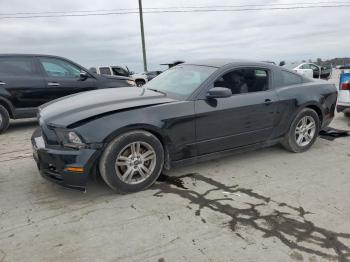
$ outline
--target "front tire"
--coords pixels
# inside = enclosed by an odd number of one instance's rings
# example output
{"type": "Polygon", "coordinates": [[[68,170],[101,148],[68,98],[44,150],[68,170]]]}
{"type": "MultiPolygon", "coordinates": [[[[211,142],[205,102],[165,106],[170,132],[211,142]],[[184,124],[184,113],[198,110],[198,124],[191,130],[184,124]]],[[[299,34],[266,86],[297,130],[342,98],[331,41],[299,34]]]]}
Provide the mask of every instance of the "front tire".
{"type": "Polygon", "coordinates": [[[0,106],[0,134],[7,130],[9,126],[10,120],[9,112],[8,112],[6,108],[1,105],[0,106]]]}
{"type": "Polygon", "coordinates": [[[144,85],[145,83],[145,81],[141,80],[136,80],[135,82],[137,87],[140,87],[144,85]]]}
{"type": "Polygon", "coordinates": [[[104,151],[100,160],[99,166],[101,175],[106,184],[115,191],[121,193],[132,193],[146,189],[154,183],[162,170],[164,162],[164,151],[161,142],[152,134],[146,131],[140,130],[136,130],[120,135],[111,142],[104,151]]]}
{"type": "Polygon", "coordinates": [[[288,150],[295,153],[298,153],[306,151],[312,146],[317,138],[319,132],[320,126],[320,122],[318,114],[312,109],[308,108],[305,108],[299,112],[293,121],[288,131],[283,140],[282,145],[288,150]]]}

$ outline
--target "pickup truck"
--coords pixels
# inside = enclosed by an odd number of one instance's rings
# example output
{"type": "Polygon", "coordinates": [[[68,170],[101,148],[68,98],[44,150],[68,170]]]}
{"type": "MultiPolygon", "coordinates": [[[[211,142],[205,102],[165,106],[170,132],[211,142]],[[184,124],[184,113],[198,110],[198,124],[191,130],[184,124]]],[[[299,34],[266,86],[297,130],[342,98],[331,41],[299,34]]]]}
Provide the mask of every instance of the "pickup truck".
{"type": "Polygon", "coordinates": [[[90,68],[90,71],[100,75],[110,75],[128,77],[132,78],[139,87],[145,84],[148,80],[148,79],[147,75],[143,74],[136,74],[132,71],[129,70],[128,67],[124,68],[119,66],[97,66],[99,67],[94,67],[90,68]]]}

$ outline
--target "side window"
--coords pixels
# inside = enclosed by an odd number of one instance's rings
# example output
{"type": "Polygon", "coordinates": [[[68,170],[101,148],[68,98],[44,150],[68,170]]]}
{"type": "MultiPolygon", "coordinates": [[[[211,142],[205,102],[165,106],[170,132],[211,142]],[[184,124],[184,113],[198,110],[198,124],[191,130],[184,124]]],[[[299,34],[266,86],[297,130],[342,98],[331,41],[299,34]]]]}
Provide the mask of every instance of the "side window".
{"type": "Polygon", "coordinates": [[[268,86],[269,72],[265,69],[260,69],[248,68],[246,69],[240,69],[234,70],[225,74],[214,82],[214,87],[225,87],[231,89],[232,94],[240,94],[244,93],[265,91],[268,90],[268,86]]]}
{"type": "Polygon", "coordinates": [[[129,73],[125,70],[123,68],[117,67],[113,67],[112,69],[115,75],[124,76],[129,76],[129,73]]]}
{"type": "Polygon", "coordinates": [[[304,64],[299,68],[304,69],[310,69],[310,65],[308,64],[304,64]]]}
{"type": "Polygon", "coordinates": [[[310,64],[310,68],[315,71],[318,71],[319,69],[316,65],[310,64]]]}
{"type": "Polygon", "coordinates": [[[3,76],[26,76],[37,75],[37,74],[34,62],[32,58],[28,57],[0,57],[0,75],[3,76]]]}
{"type": "Polygon", "coordinates": [[[99,68],[100,74],[107,75],[111,75],[111,71],[109,67],[101,67],[99,68]]]}
{"type": "Polygon", "coordinates": [[[88,70],[91,72],[97,74],[97,71],[95,67],[92,67],[88,70]]]}
{"type": "Polygon", "coordinates": [[[298,84],[302,83],[302,77],[296,74],[285,71],[282,71],[283,85],[285,86],[298,84]]]}
{"type": "Polygon", "coordinates": [[[72,64],[63,60],[55,58],[45,58],[41,57],[43,58],[39,58],[42,65],[47,75],[51,77],[74,78],[79,78],[81,69],[72,64]]]}

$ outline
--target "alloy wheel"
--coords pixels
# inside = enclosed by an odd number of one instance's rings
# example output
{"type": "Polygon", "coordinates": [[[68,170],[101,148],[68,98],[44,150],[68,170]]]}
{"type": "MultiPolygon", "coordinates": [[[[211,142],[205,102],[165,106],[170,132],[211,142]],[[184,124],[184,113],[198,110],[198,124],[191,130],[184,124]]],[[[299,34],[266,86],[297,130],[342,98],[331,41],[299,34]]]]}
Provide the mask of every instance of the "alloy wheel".
{"type": "Polygon", "coordinates": [[[118,176],[124,183],[131,184],[137,184],[141,183],[147,179],[153,172],[155,168],[157,159],[155,151],[153,147],[149,144],[141,141],[137,141],[129,144],[122,149],[119,153],[116,160],[115,165],[115,169],[118,176]]]}
{"type": "Polygon", "coordinates": [[[315,135],[316,131],[316,123],[313,117],[309,116],[305,116],[301,118],[296,126],[295,133],[295,139],[297,144],[302,147],[306,146],[311,142],[315,135]]]}

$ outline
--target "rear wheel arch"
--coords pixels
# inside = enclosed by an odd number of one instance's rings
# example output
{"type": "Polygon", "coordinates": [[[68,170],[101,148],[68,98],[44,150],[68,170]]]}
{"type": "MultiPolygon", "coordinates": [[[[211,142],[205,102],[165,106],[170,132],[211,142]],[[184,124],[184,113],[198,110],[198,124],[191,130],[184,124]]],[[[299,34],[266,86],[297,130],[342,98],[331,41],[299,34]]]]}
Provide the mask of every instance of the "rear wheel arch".
{"type": "Polygon", "coordinates": [[[315,103],[307,103],[302,105],[297,109],[289,120],[289,124],[288,127],[290,126],[295,118],[300,112],[306,108],[308,108],[314,110],[317,114],[319,118],[320,122],[320,125],[322,125],[323,119],[323,114],[320,105],[318,105],[315,103]]]}
{"type": "Polygon", "coordinates": [[[282,145],[288,150],[292,152],[297,153],[303,152],[309,149],[313,144],[318,137],[318,133],[321,127],[320,121],[319,117],[317,113],[313,108],[308,107],[304,107],[300,109],[302,110],[298,110],[296,114],[293,118],[290,125],[281,142],[282,145]]]}
{"type": "Polygon", "coordinates": [[[321,109],[318,105],[312,104],[306,106],[303,108],[309,108],[315,111],[317,114],[319,118],[320,124],[320,126],[322,126],[323,120],[323,114],[321,109]]]}

